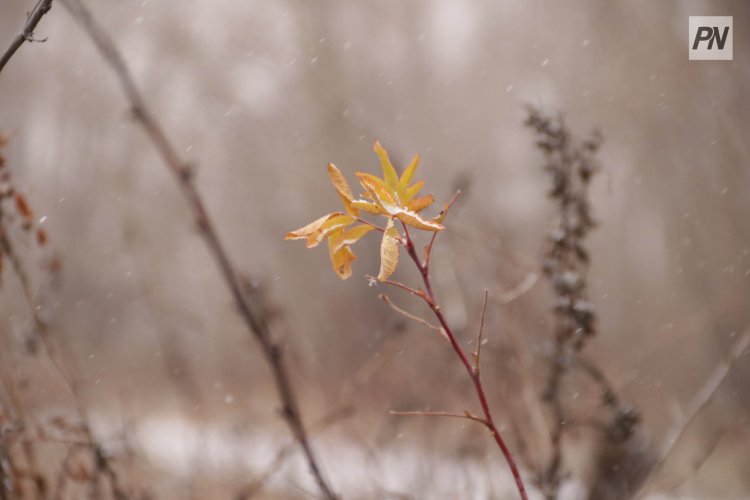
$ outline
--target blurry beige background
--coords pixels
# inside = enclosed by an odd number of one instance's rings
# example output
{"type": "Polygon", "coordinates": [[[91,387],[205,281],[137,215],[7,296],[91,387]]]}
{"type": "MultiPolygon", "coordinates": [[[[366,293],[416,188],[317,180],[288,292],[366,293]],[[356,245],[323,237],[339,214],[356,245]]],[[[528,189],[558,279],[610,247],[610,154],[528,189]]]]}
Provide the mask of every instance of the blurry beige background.
{"type": "MultiPolygon", "coordinates": [[[[484,287],[497,298],[538,270],[539,256],[554,219],[541,157],[523,124],[526,103],[565,114],[575,132],[603,131],[602,172],[593,183],[593,206],[600,225],[591,238],[591,295],[598,311],[600,335],[589,347],[630,400],[639,406],[656,439],[668,425],[677,402],[686,403],[732,342],[750,323],[750,145],[750,38],[750,5],[742,1],[627,2],[419,1],[414,2],[122,0],[88,2],[123,52],[148,101],[172,139],[196,165],[198,186],[237,267],[262,286],[280,315],[276,333],[285,336],[306,420],[312,422],[344,400],[354,405],[356,414],[326,431],[315,443],[343,493],[348,487],[326,443],[355,442],[377,454],[402,439],[452,450],[470,430],[462,423],[404,420],[387,415],[390,408],[456,409],[466,400],[464,375],[447,351],[417,324],[407,323],[376,298],[383,286],[368,287],[363,274],[377,272],[377,236],[358,244],[353,278],[342,283],[331,271],[326,250],[283,241],[283,233],[339,207],[324,166],[333,161],[353,184],[355,170],[378,170],[371,142],[379,138],[400,166],[416,153],[424,155],[420,176],[440,201],[460,186],[464,193],[436,247],[435,279],[449,316],[467,340],[475,332],[484,287]],[[734,15],[734,62],[688,62],[688,15],[734,15]]],[[[136,124],[109,68],[61,5],[55,5],[35,32],[47,42],[24,45],[0,76],[0,128],[11,138],[5,153],[19,188],[26,191],[63,264],[60,277],[50,283],[35,272],[45,314],[75,361],[89,403],[106,428],[168,414],[236,429],[266,427],[286,439],[274,412],[276,401],[264,363],[235,313],[230,297],[191,221],[175,183],[136,124]],[[190,368],[195,401],[186,409],[165,370],[164,349],[175,349],[190,368]]],[[[743,498],[750,490],[747,475],[750,366],[745,355],[691,431],[696,443],[723,432],[710,460],[681,490],[707,498],[743,498]]],[[[498,373],[514,361],[508,331],[515,328],[540,355],[550,337],[549,288],[541,278],[526,295],[488,310],[486,363],[498,373]]],[[[30,323],[15,280],[7,273],[2,281],[2,331],[9,339],[21,339],[30,323]]],[[[0,10],[0,43],[9,44],[33,1],[3,0],[0,10]]],[[[418,477],[388,486],[420,498],[451,498],[451,490],[419,495],[418,477]]],[[[502,420],[510,379],[487,380],[502,420]]],[[[4,353],[3,362],[32,377],[20,354],[4,353]]],[[[56,408],[53,388],[37,393],[39,408],[56,408]]],[[[419,305],[389,291],[400,303],[420,312],[419,305]]],[[[23,257],[32,264],[38,256],[32,248],[23,257]]],[[[416,278],[404,265],[399,278],[416,278]]]]}

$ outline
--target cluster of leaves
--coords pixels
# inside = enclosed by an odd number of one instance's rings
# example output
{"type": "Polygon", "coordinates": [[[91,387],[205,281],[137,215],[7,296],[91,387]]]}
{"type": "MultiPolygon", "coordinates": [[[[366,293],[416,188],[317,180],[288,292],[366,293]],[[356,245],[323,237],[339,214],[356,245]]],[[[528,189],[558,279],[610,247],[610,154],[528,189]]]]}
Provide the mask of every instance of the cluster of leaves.
{"type": "Polygon", "coordinates": [[[305,239],[307,248],[311,248],[328,239],[330,257],[334,271],[342,280],[351,277],[352,264],[356,257],[350,247],[373,229],[383,232],[381,248],[381,262],[378,280],[385,281],[392,275],[398,265],[399,249],[402,239],[395,225],[396,221],[420,230],[435,232],[443,230],[442,215],[431,219],[424,218],[420,213],[435,202],[432,195],[416,196],[424,186],[424,181],[411,183],[420,161],[420,156],[416,155],[400,176],[390,161],[386,150],[376,141],[373,147],[380,160],[383,177],[361,172],[356,173],[364,193],[356,198],[340,170],[334,164],[328,164],[327,168],[330,179],[342,202],[345,211],[332,212],[299,229],[289,232],[284,239],[305,239]],[[384,217],[387,221],[384,228],[362,218],[363,213],[384,217]]]}

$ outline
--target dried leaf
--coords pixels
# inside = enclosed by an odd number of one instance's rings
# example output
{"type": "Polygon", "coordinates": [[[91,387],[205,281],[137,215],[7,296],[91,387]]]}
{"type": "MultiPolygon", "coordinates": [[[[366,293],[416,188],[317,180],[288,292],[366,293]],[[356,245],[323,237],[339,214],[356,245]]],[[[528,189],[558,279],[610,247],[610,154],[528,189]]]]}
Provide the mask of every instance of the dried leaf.
{"type": "Polygon", "coordinates": [[[346,210],[354,216],[358,216],[357,209],[352,206],[353,196],[352,192],[345,178],[340,170],[333,164],[330,163],[327,166],[328,173],[331,181],[334,187],[338,193],[346,210]]]}
{"type": "Polygon", "coordinates": [[[319,229],[308,236],[306,244],[307,248],[311,248],[315,247],[324,239],[338,229],[345,227],[355,222],[356,219],[349,215],[343,214],[331,218],[322,225],[319,229]]]}
{"type": "Polygon", "coordinates": [[[395,227],[393,218],[390,218],[386,227],[381,244],[381,264],[378,276],[378,280],[383,281],[387,280],[393,273],[397,267],[399,254],[399,234],[395,227]]]}
{"type": "Polygon", "coordinates": [[[399,181],[397,173],[390,161],[386,150],[381,145],[378,141],[375,141],[374,146],[374,150],[377,154],[380,160],[383,172],[383,178],[388,189],[391,193],[395,193],[399,185],[399,181]]]}
{"type": "Polygon", "coordinates": [[[304,239],[309,237],[313,233],[317,231],[330,219],[344,214],[341,212],[334,212],[324,216],[301,228],[287,233],[285,237],[286,240],[295,239],[304,239]]]}
{"type": "Polygon", "coordinates": [[[370,174],[358,172],[357,175],[363,188],[367,191],[372,199],[386,211],[390,213],[391,211],[388,207],[397,207],[397,204],[392,194],[388,190],[382,180],[370,174]]]}
{"type": "Polygon", "coordinates": [[[426,195],[421,197],[412,199],[407,205],[408,209],[416,213],[420,212],[434,203],[434,196],[430,195],[426,195]]]}
{"type": "Polygon", "coordinates": [[[335,248],[339,243],[342,237],[343,230],[339,230],[329,238],[329,253],[333,269],[339,277],[342,280],[350,277],[352,273],[352,262],[357,258],[348,245],[341,246],[337,251],[335,248]]]}
{"type": "Polygon", "coordinates": [[[353,245],[360,239],[375,228],[371,225],[363,224],[344,230],[341,235],[337,240],[334,251],[339,251],[344,245],[353,245]]]}
{"type": "Polygon", "coordinates": [[[421,158],[419,154],[416,154],[413,158],[410,164],[405,170],[401,176],[399,183],[399,187],[402,192],[405,191],[412,179],[415,172],[418,167],[421,158]]]}
{"type": "Polygon", "coordinates": [[[387,213],[383,208],[374,203],[370,201],[364,200],[352,200],[352,206],[358,209],[374,215],[382,215],[387,213]]]}
{"type": "Polygon", "coordinates": [[[399,208],[393,215],[406,224],[415,228],[428,231],[440,231],[446,229],[442,224],[432,221],[423,218],[416,213],[411,211],[399,208]]]}
{"type": "Polygon", "coordinates": [[[25,219],[29,219],[33,216],[30,208],[25,198],[22,194],[18,193],[15,195],[16,207],[20,215],[25,219]]]}
{"type": "Polygon", "coordinates": [[[421,190],[424,185],[424,181],[419,181],[411,186],[405,189],[404,195],[402,201],[403,203],[407,203],[412,200],[417,193],[421,190]]]}

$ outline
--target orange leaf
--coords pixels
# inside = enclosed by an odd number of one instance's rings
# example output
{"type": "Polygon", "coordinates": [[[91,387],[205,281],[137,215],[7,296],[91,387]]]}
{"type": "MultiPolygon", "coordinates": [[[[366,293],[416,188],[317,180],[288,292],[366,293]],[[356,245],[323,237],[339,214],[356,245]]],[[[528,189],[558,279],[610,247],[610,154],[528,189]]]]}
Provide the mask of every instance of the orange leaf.
{"type": "Polygon", "coordinates": [[[387,189],[382,180],[370,174],[357,172],[357,175],[363,188],[369,193],[371,198],[387,212],[390,213],[393,207],[397,207],[397,203],[391,194],[387,189]]]}
{"type": "Polygon", "coordinates": [[[421,159],[419,154],[416,154],[409,165],[402,174],[399,183],[399,187],[401,191],[405,190],[408,186],[411,181],[416,170],[419,164],[421,159]]]}
{"type": "Polygon", "coordinates": [[[336,243],[334,247],[334,252],[340,250],[343,246],[352,245],[354,244],[365,235],[375,228],[370,225],[362,224],[349,229],[344,230],[340,237],[336,238],[336,243]]]}
{"type": "Polygon", "coordinates": [[[17,210],[24,219],[29,219],[33,216],[30,208],[25,198],[21,193],[17,193],[15,197],[16,205],[17,210]]]}
{"type": "Polygon", "coordinates": [[[377,278],[381,281],[386,281],[393,273],[397,267],[399,254],[399,236],[398,232],[394,226],[393,218],[390,218],[386,227],[381,244],[381,259],[380,270],[377,278]]]}
{"type": "Polygon", "coordinates": [[[345,178],[339,169],[334,164],[330,163],[327,166],[328,173],[331,181],[334,187],[338,193],[346,210],[354,216],[358,215],[357,209],[352,207],[353,195],[351,190],[345,178]]]}
{"type": "Polygon", "coordinates": [[[416,213],[405,209],[399,209],[393,215],[406,224],[415,228],[428,231],[440,231],[446,229],[443,225],[423,218],[416,213]]]}
{"type": "Polygon", "coordinates": [[[342,230],[339,230],[329,238],[329,253],[333,269],[339,277],[341,279],[346,279],[350,277],[352,273],[352,262],[357,258],[348,245],[341,246],[338,250],[335,249],[342,236],[342,230]]]}
{"type": "Polygon", "coordinates": [[[286,240],[293,239],[301,239],[309,237],[313,233],[317,231],[330,219],[344,214],[341,212],[334,212],[324,216],[301,228],[287,233],[285,237],[286,240]]]}
{"type": "Polygon", "coordinates": [[[345,227],[355,222],[356,219],[349,215],[343,214],[331,218],[322,225],[319,229],[308,236],[306,244],[307,248],[311,248],[315,247],[325,238],[338,229],[345,227]]]}
{"type": "Polygon", "coordinates": [[[412,199],[407,205],[408,209],[416,213],[418,213],[428,207],[434,203],[434,197],[431,195],[428,195],[412,199]]]}
{"type": "Polygon", "coordinates": [[[403,198],[401,201],[405,204],[412,200],[417,193],[421,190],[424,185],[424,181],[419,181],[411,186],[405,189],[403,198]]]}
{"type": "Polygon", "coordinates": [[[352,200],[352,206],[360,210],[362,210],[368,213],[378,215],[386,214],[387,212],[382,208],[375,203],[369,201],[363,200],[352,200]]]}

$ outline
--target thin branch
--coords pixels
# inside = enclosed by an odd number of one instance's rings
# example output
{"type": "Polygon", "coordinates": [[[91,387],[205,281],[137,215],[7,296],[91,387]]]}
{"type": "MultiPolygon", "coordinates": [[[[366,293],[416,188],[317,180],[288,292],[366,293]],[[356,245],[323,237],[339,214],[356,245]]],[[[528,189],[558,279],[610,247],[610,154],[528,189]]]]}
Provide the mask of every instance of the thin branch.
{"type": "Polygon", "coordinates": [[[483,305],[480,317],[480,325],[477,337],[476,344],[476,351],[472,353],[474,364],[474,371],[478,374],[480,370],[480,362],[481,350],[483,339],[483,333],[485,317],[486,310],[488,301],[489,293],[488,289],[485,289],[483,305]]]}
{"type": "Polygon", "coordinates": [[[356,220],[361,223],[372,227],[382,233],[385,233],[386,229],[381,226],[374,223],[370,221],[363,219],[360,217],[356,217],[356,220]]]}
{"type": "Polygon", "coordinates": [[[413,295],[421,298],[426,299],[426,296],[424,292],[413,288],[400,282],[394,281],[389,279],[385,280],[379,280],[375,277],[371,275],[366,275],[366,278],[375,282],[379,282],[399,288],[413,295]]]}
{"type": "Polygon", "coordinates": [[[433,330],[437,331],[441,335],[443,339],[448,340],[448,338],[443,328],[435,325],[426,320],[407,311],[401,308],[394,303],[392,301],[386,294],[380,294],[379,297],[396,312],[433,330]]]}
{"type": "Polygon", "coordinates": [[[689,426],[708,405],[721,385],[727,377],[735,363],[745,352],[750,345],[750,327],[748,327],[743,334],[732,346],[728,359],[719,362],[700,389],[695,393],[684,414],[684,418],[673,426],[667,433],[662,443],[657,461],[652,469],[652,473],[649,478],[641,487],[639,497],[646,491],[646,487],[667,462],[689,426]]]}
{"type": "Polygon", "coordinates": [[[31,283],[12,242],[8,236],[4,226],[2,209],[0,207],[0,251],[6,255],[10,261],[14,272],[20,283],[35,327],[47,357],[51,362],[61,379],[63,384],[70,393],[77,397],[76,387],[74,385],[74,381],[57,347],[51,337],[46,323],[41,317],[39,304],[32,289],[31,283]]]}
{"type": "MultiPolygon", "coordinates": [[[[294,441],[280,448],[274,458],[265,469],[265,470],[254,478],[236,494],[235,500],[249,500],[259,494],[276,473],[280,471],[282,466],[294,450],[294,441]]],[[[322,432],[328,428],[349,417],[354,413],[354,408],[350,406],[343,406],[328,413],[310,426],[310,432],[314,434],[322,432]]]]}
{"type": "Polygon", "coordinates": [[[533,272],[529,272],[523,280],[517,285],[511,289],[501,294],[495,298],[495,302],[499,304],[507,304],[519,298],[531,290],[537,282],[540,276],[538,273],[533,272]]]}
{"type": "Polygon", "coordinates": [[[310,470],[321,492],[326,499],[333,500],[336,496],[326,480],[309,440],[287,370],[283,361],[283,350],[273,339],[269,328],[263,319],[256,316],[242,289],[240,277],[218,235],[194,183],[192,168],[180,156],[147,106],[119,51],[109,35],[94,19],[88,9],[78,0],[62,0],[64,5],[89,36],[101,55],[114,72],[131,106],[133,115],[157,150],[166,166],[174,175],[194,217],[198,230],[216,263],[249,332],[259,345],[271,369],[279,398],[283,405],[281,413],[291,432],[303,450],[310,470]]]}
{"type": "Polygon", "coordinates": [[[474,415],[467,411],[461,414],[457,413],[442,412],[436,411],[397,411],[391,410],[389,414],[397,416],[417,416],[440,417],[459,418],[471,420],[481,424],[484,426],[488,426],[488,422],[484,419],[475,415],[474,415]]]}
{"type": "Polygon", "coordinates": [[[51,9],[52,0],[38,0],[33,10],[27,16],[26,22],[21,32],[15,37],[10,45],[0,59],[0,73],[8,62],[24,42],[44,42],[47,38],[40,40],[34,39],[33,33],[36,27],[39,23],[44,15],[51,9]]]}
{"type": "Polygon", "coordinates": [[[39,23],[47,12],[52,8],[52,0],[39,0],[30,13],[26,15],[26,23],[21,31],[13,40],[0,59],[0,71],[1,73],[10,59],[23,44],[23,42],[44,42],[48,40],[45,38],[38,40],[34,38],[34,31],[39,23]]]}
{"type": "MultiPolygon", "coordinates": [[[[424,251],[424,261],[423,266],[429,270],[429,266],[432,247],[434,243],[438,233],[437,231],[432,234],[429,244],[425,246],[424,251]]],[[[454,203],[460,195],[462,191],[457,190],[449,201],[449,202],[445,204],[443,210],[440,211],[439,217],[445,218],[454,203]]]]}
{"type": "MultiPolygon", "coordinates": [[[[469,358],[450,327],[440,307],[436,301],[429,275],[429,254],[431,250],[431,246],[426,247],[426,257],[424,262],[420,261],[407,226],[403,224],[405,235],[405,247],[410,257],[420,272],[426,291],[418,294],[429,306],[445,331],[452,348],[466,370],[473,384],[477,398],[481,406],[484,417],[485,425],[490,432],[501,451],[510,469],[520,496],[524,500],[528,498],[524,482],[512,453],[494,422],[490,408],[479,372],[474,369],[469,358]]],[[[457,194],[446,207],[445,212],[449,209],[457,194]]]]}

